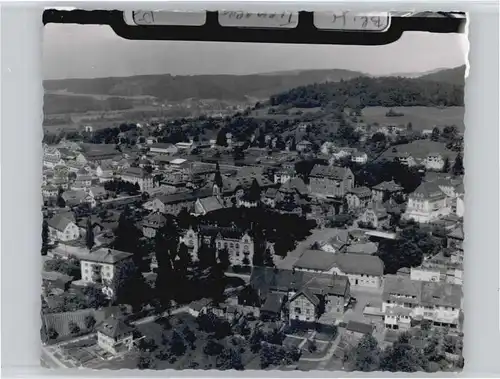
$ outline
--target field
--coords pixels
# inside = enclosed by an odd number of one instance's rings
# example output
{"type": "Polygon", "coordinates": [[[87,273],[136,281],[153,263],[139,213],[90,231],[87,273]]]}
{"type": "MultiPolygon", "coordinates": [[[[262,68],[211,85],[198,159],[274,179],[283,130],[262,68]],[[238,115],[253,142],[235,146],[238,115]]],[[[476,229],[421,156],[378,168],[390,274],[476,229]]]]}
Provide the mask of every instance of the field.
{"type": "Polygon", "coordinates": [[[444,108],[424,107],[417,106],[415,107],[397,107],[393,108],[379,107],[368,107],[363,109],[363,118],[366,123],[377,123],[381,125],[386,124],[406,125],[411,122],[414,130],[419,131],[426,129],[431,129],[436,126],[441,127],[448,125],[456,125],[458,129],[462,132],[464,131],[464,107],[448,107],[444,108]],[[396,112],[405,114],[399,117],[387,117],[385,113],[392,109],[396,112]]]}

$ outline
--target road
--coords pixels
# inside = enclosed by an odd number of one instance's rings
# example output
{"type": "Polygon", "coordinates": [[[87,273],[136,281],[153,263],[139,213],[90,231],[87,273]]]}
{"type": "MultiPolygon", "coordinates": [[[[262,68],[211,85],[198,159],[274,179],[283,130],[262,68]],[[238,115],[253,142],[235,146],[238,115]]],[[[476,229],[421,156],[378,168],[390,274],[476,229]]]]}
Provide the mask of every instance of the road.
{"type": "Polygon", "coordinates": [[[313,243],[318,241],[327,240],[332,233],[334,229],[328,228],[323,229],[314,229],[311,235],[304,240],[299,242],[294,250],[288,253],[288,255],[283,259],[275,259],[275,263],[278,268],[291,270],[296,261],[298,260],[304,251],[310,248],[313,243]]]}

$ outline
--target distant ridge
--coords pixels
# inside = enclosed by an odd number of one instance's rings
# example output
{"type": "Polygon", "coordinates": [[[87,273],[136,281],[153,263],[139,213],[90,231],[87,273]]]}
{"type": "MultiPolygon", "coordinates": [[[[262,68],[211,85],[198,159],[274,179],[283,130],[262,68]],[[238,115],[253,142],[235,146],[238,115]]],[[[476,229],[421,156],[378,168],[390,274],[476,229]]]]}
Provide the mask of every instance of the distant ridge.
{"type": "Polygon", "coordinates": [[[443,69],[436,72],[427,74],[419,77],[420,79],[430,81],[447,83],[457,85],[465,85],[465,77],[466,65],[461,66],[449,69],[443,69]]]}
{"type": "Polygon", "coordinates": [[[317,83],[332,82],[346,80],[365,75],[361,72],[337,69],[330,70],[300,70],[278,73],[243,75],[209,75],[173,76],[169,74],[161,75],[146,75],[126,77],[115,77],[87,79],[44,80],[44,88],[48,91],[66,91],[74,94],[120,96],[152,96],[163,100],[180,101],[191,98],[204,99],[233,100],[244,100],[249,97],[266,98],[273,94],[282,92],[300,86],[317,83]]]}

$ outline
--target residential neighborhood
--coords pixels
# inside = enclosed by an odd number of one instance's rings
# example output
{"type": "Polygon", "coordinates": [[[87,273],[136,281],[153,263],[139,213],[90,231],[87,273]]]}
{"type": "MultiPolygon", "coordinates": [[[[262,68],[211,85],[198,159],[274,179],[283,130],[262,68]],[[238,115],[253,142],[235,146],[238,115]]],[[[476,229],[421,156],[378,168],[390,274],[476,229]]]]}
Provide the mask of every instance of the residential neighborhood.
{"type": "MultiPolygon", "coordinates": [[[[229,85],[223,77],[195,88],[198,95],[183,99],[191,89],[176,87],[180,100],[170,94],[153,98],[157,108],[172,109],[181,101],[190,115],[170,113],[153,117],[146,113],[125,113],[128,119],[82,118],[76,130],[45,131],[43,144],[42,209],[41,365],[49,368],[250,370],[456,372],[463,369],[464,157],[463,124],[440,115],[451,110],[463,116],[463,76],[458,84],[415,77],[350,75],[301,83],[295,77],[293,86],[283,87],[281,79],[267,92],[240,95],[236,74],[230,83],[231,94],[239,100],[212,108],[193,105],[207,101],[204,96],[222,97],[229,85]]],[[[255,80],[254,88],[275,79],[255,80]]]]}

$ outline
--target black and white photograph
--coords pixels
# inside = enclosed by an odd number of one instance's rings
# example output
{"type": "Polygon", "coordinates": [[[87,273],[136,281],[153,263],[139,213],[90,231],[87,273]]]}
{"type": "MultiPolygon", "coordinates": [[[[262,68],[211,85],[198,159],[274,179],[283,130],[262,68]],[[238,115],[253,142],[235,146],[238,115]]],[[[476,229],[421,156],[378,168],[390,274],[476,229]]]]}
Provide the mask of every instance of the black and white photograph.
{"type": "MultiPolygon", "coordinates": [[[[276,43],[126,40],[104,25],[47,24],[43,32],[43,152],[41,252],[41,365],[47,369],[227,370],[459,372],[463,369],[464,149],[464,91],[467,69],[468,38],[465,32],[405,31],[397,41],[381,45],[280,44],[276,43]]],[[[390,23],[390,17],[360,17],[343,13],[345,28],[371,28],[377,34],[390,23]]],[[[463,16],[440,12],[423,12],[437,20],[463,16]]],[[[280,20],[293,27],[294,15],[258,18],[280,20]]],[[[413,17],[409,11],[398,16],[413,17]]]]}

